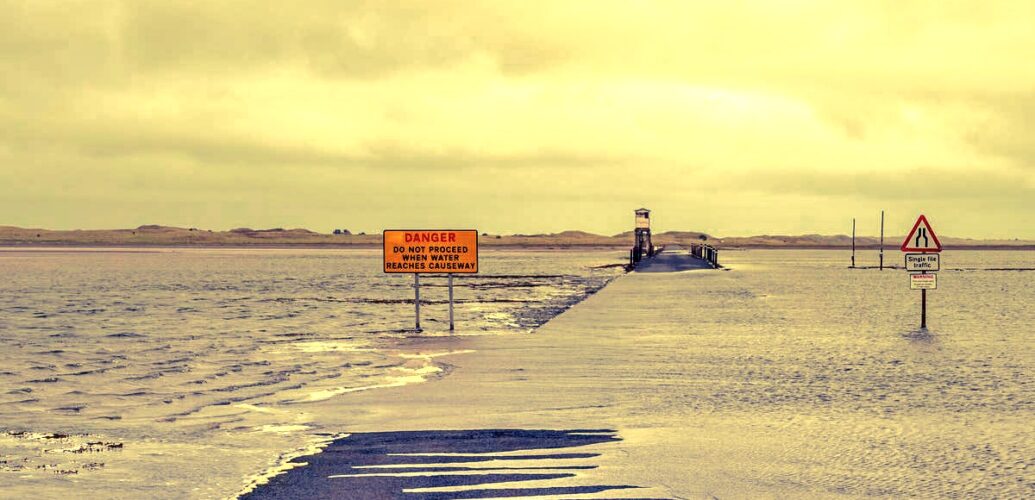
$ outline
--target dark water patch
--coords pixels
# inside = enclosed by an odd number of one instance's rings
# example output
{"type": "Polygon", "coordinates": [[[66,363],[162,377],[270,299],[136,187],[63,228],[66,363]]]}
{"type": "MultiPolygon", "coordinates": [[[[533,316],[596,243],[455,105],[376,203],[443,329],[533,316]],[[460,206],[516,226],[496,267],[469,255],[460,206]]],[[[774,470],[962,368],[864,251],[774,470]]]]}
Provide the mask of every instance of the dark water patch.
{"type": "Polygon", "coordinates": [[[145,338],[148,336],[146,335],[135,332],[121,332],[117,333],[106,335],[106,337],[111,338],[145,338]]]}
{"type": "Polygon", "coordinates": [[[469,288],[476,290],[512,289],[526,289],[540,287],[555,286],[559,283],[554,282],[538,281],[540,282],[524,281],[518,282],[494,282],[474,283],[463,285],[469,288]]]}
{"type": "Polygon", "coordinates": [[[125,366],[112,366],[110,367],[97,368],[90,370],[85,370],[71,373],[61,374],[64,376],[81,376],[88,375],[105,373],[114,370],[128,368],[125,366]]]}
{"type": "Polygon", "coordinates": [[[563,485],[526,487],[514,486],[486,489],[481,486],[523,482],[562,480],[577,477],[578,471],[593,469],[595,464],[573,463],[567,460],[596,458],[596,453],[541,453],[542,450],[573,448],[620,441],[613,430],[578,431],[487,429],[481,430],[357,433],[333,442],[320,453],[291,460],[299,466],[271,479],[268,483],[241,497],[247,499],[312,498],[334,498],[348,491],[350,498],[363,499],[405,498],[432,499],[487,498],[493,497],[577,495],[638,488],[634,485],[614,484],[567,486],[563,485]],[[516,460],[537,462],[527,467],[511,466],[486,469],[448,465],[493,460],[516,460]],[[413,488],[459,487],[456,491],[416,493],[413,488]],[[473,470],[484,470],[485,474],[462,474],[473,470]],[[403,466],[399,468],[376,468],[383,465],[403,466]]]}
{"type": "Polygon", "coordinates": [[[124,443],[117,442],[91,441],[84,443],[73,449],[62,450],[62,452],[75,454],[96,453],[110,451],[122,451],[124,447],[124,443]]]}
{"type": "Polygon", "coordinates": [[[169,350],[173,347],[169,344],[166,344],[154,347],[153,347],[139,351],[139,352],[144,353],[148,352],[163,351],[169,350]]]}
{"type": "Polygon", "coordinates": [[[57,377],[48,377],[46,378],[29,380],[24,383],[54,383],[64,381],[57,377]]]}
{"type": "Polygon", "coordinates": [[[137,390],[130,392],[126,393],[118,394],[118,396],[125,397],[132,397],[152,395],[156,393],[146,390],[137,390]]]}
{"type": "Polygon", "coordinates": [[[94,360],[94,362],[102,364],[111,364],[122,361],[127,360],[129,356],[118,354],[114,354],[109,358],[105,358],[97,360],[94,360]]]}
{"type": "Polygon", "coordinates": [[[40,399],[36,398],[30,398],[26,399],[4,402],[0,404],[6,405],[27,404],[32,404],[40,402],[40,399]]]}
{"type": "MultiPolygon", "coordinates": [[[[463,276],[462,280],[478,280],[501,279],[547,279],[570,278],[577,276],[566,274],[473,274],[463,276]]],[[[445,276],[440,276],[441,278],[445,278],[445,276]]]]}
{"type": "Polygon", "coordinates": [[[157,366],[175,364],[187,362],[192,360],[195,358],[192,356],[185,356],[187,357],[172,358],[174,359],[156,361],[151,363],[153,366],[157,366]]]}
{"type": "MultiPolygon", "coordinates": [[[[181,418],[190,416],[198,413],[210,407],[225,406],[229,406],[234,404],[252,400],[259,399],[275,395],[281,390],[291,390],[303,387],[300,383],[299,385],[283,387],[275,391],[252,394],[212,401],[184,411],[175,413],[156,419],[156,421],[169,423],[177,421],[181,418]]],[[[242,410],[234,415],[243,415],[249,413],[249,410],[242,410]]],[[[227,418],[231,415],[220,415],[219,418],[227,418]]],[[[204,393],[196,393],[193,395],[204,395],[204,393]]],[[[242,421],[238,418],[236,421],[242,421]]]]}
{"type": "Polygon", "coordinates": [[[62,310],[58,312],[65,314],[71,313],[78,314],[90,315],[94,315],[105,312],[107,310],[103,308],[92,308],[88,309],[82,309],[62,310]]]}
{"type": "MultiPolygon", "coordinates": [[[[914,343],[921,344],[931,344],[937,341],[937,335],[932,331],[926,328],[919,328],[919,329],[907,331],[901,334],[902,338],[914,343]]],[[[896,365],[902,362],[899,360],[892,360],[891,363],[896,365]]]]}
{"type": "Polygon", "coordinates": [[[281,376],[277,376],[251,383],[243,384],[237,384],[218,388],[211,390],[214,392],[236,392],[244,389],[269,386],[279,384],[290,380],[290,376],[285,375],[281,376]]]}
{"type": "Polygon", "coordinates": [[[25,394],[32,393],[34,389],[27,387],[21,387],[23,388],[18,388],[10,390],[5,394],[25,394]]]}
{"type": "MultiPolygon", "coordinates": [[[[500,304],[513,303],[517,304],[530,303],[536,303],[537,299],[499,298],[484,298],[480,299],[454,299],[454,304],[500,304]]],[[[362,304],[413,304],[413,298],[403,299],[358,298],[353,298],[343,302],[362,304]]],[[[444,300],[426,299],[421,299],[421,305],[441,305],[449,303],[448,299],[444,300]]],[[[370,323],[362,323],[355,326],[361,326],[370,323]]]]}
{"type": "Polygon", "coordinates": [[[349,302],[349,299],[345,299],[329,297],[274,297],[272,298],[266,298],[258,300],[255,302],[264,303],[283,303],[306,302],[335,303],[344,303],[349,302]]]}
{"type": "Polygon", "coordinates": [[[263,366],[271,366],[271,361],[261,360],[263,361],[258,361],[244,362],[234,365],[236,367],[263,366]]]}

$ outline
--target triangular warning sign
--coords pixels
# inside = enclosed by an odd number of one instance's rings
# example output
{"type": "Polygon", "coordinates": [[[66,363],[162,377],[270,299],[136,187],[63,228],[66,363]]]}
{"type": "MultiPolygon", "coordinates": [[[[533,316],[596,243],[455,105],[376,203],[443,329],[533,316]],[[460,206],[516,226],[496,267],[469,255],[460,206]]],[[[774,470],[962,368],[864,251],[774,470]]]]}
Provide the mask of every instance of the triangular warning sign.
{"type": "Polygon", "coordinates": [[[928,221],[924,215],[920,215],[910,232],[901,245],[901,251],[906,252],[942,252],[942,247],[936,235],[928,221]]]}

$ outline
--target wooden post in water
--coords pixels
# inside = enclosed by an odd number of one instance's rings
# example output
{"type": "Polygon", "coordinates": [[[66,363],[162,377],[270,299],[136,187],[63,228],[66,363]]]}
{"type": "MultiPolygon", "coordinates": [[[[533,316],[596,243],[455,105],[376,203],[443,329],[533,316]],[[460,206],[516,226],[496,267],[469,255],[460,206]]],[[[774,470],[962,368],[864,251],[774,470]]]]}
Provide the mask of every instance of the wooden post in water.
{"type": "Polygon", "coordinates": [[[414,272],[414,280],[415,298],[414,302],[415,306],[415,329],[418,333],[422,331],[420,324],[420,289],[419,274],[414,272]]]}
{"type": "Polygon", "coordinates": [[[880,241],[879,264],[879,270],[883,270],[884,245],[884,209],[881,212],[881,230],[880,241]]]}
{"type": "Polygon", "coordinates": [[[454,323],[454,304],[453,281],[453,274],[449,272],[448,277],[448,285],[449,307],[449,329],[451,332],[455,330],[454,323]]]}
{"type": "Polygon", "coordinates": [[[855,261],[856,245],[856,220],[857,219],[853,218],[852,242],[852,244],[851,268],[855,268],[855,264],[856,260],[855,261]]]}

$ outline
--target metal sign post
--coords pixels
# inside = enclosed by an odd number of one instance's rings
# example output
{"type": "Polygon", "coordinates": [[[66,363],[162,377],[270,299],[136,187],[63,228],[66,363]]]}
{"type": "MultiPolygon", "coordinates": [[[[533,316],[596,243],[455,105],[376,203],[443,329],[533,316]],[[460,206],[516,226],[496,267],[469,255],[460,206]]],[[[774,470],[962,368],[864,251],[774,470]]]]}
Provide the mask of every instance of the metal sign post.
{"type": "Polygon", "coordinates": [[[851,264],[851,268],[855,268],[856,258],[855,259],[856,249],[856,220],[857,219],[853,218],[852,241],[852,249],[851,264]]]}
{"type": "Polygon", "coordinates": [[[879,270],[883,271],[884,251],[884,210],[882,210],[881,213],[880,238],[879,263],[879,270]]]}
{"type": "Polygon", "coordinates": [[[927,289],[922,289],[921,318],[921,329],[926,329],[927,327],[926,321],[927,303],[927,289]]]}
{"type": "Polygon", "coordinates": [[[455,330],[454,321],[454,304],[453,281],[453,274],[449,272],[448,277],[448,285],[449,307],[449,329],[451,332],[455,330]]]}
{"type": "Polygon", "coordinates": [[[420,289],[419,274],[414,272],[414,283],[415,297],[414,301],[415,307],[415,329],[418,333],[422,331],[420,324],[420,289]]]}

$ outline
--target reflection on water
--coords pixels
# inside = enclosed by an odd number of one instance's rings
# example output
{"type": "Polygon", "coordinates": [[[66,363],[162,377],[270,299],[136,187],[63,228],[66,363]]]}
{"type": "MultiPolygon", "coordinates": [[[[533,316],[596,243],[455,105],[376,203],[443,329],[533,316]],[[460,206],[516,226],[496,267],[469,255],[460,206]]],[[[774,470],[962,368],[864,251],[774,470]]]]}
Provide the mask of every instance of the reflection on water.
{"type": "Polygon", "coordinates": [[[593,459],[601,455],[593,445],[612,443],[620,440],[613,430],[526,430],[486,429],[468,430],[356,433],[336,441],[316,455],[300,457],[294,461],[303,465],[275,478],[242,498],[249,499],[338,498],[363,499],[410,498],[426,500],[480,498],[533,497],[551,497],[609,492],[638,488],[631,485],[586,484],[575,481],[581,472],[596,469],[593,459]]]}

